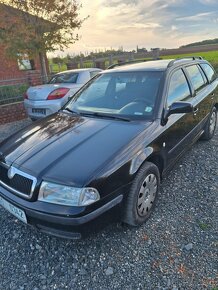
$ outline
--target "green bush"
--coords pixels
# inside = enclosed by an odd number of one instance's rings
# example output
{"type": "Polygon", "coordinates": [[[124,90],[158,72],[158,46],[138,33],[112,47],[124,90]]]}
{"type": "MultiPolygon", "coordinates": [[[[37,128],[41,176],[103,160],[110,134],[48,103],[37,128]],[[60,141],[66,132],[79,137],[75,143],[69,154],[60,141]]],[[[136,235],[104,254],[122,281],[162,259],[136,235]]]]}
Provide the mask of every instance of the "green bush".
{"type": "Polygon", "coordinates": [[[0,86],[0,105],[10,104],[11,103],[18,102],[23,100],[23,94],[25,93],[29,86],[26,84],[19,84],[15,85],[10,85],[0,86]]]}

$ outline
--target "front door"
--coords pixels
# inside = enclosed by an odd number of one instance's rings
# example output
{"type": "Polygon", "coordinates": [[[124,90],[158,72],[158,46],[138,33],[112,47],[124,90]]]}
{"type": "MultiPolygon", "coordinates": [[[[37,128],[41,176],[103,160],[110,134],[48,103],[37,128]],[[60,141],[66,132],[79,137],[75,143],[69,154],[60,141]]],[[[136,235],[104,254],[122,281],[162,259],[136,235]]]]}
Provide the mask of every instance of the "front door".
{"type": "MultiPolygon", "coordinates": [[[[188,145],[188,144],[192,142],[191,136],[195,126],[194,115],[193,113],[186,113],[184,114],[174,114],[170,116],[167,123],[164,128],[163,138],[162,142],[164,147],[167,154],[167,165],[169,165],[175,161],[188,145]]],[[[190,102],[194,104],[194,99],[191,93],[191,89],[183,70],[182,69],[178,69],[174,71],[170,77],[169,81],[167,97],[167,107],[170,107],[171,104],[178,101],[185,101],[190,102]]]]}

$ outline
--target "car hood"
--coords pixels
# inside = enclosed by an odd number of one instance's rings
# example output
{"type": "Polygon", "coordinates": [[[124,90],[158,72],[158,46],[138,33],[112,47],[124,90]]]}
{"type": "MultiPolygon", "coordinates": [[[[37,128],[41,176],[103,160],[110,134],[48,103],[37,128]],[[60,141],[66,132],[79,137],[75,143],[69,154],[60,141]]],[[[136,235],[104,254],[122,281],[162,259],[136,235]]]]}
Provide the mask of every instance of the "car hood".
{"type": "Polygon", "coordinates": [[[81,187],[85,185],[93,174],[99,171],[111,161],[121,149],[128,145],[130,141],[152,123],[130,122],[120,121],[96,118],[90,118],[70,115],[67,113],[60,112],[38,121],[5,140],[0,146],[0,153],[4,162],[17,168],[38,178],[38,180],[44,179],[69,185],[81,187]]]}
{"type": "Polygon", "coordinates": [[[49,94],[56,89],[61,88],[68,88],[71,90],[77,90],[83,85],[81,84],[68,84],[65,83],[61,84],[48,84],[31,87],[27,90],[28,99],[31,100],[35,101],[39,101],[46,100],[49,94]]]}

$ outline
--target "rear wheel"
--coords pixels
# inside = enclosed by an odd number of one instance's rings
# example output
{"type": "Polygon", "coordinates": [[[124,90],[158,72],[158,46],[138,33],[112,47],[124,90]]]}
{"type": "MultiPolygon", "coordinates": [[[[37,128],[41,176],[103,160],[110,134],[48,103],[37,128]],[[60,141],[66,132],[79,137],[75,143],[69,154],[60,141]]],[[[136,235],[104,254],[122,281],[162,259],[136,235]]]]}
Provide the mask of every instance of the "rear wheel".
{"type": "Polygon", "coordinates": [[[214,135],[216,129],[217,121],[217,111],[215,107],[214,107],[206,124],[204,130],[204,132],[201,138],[203,140],[210,140],[214,135]]]}
{"type": "Polygon", "coordinates": [[[152,163],[146,162],[141,168],[137,174],[134,180],[131,188],[124,205],[124,210],[123,221],[128,224],[134,226],[138,226],[144,223],[148,218],[153,210],[155,206],[158,195],[160,183],[160,174],[157,166],[152,163]]]}

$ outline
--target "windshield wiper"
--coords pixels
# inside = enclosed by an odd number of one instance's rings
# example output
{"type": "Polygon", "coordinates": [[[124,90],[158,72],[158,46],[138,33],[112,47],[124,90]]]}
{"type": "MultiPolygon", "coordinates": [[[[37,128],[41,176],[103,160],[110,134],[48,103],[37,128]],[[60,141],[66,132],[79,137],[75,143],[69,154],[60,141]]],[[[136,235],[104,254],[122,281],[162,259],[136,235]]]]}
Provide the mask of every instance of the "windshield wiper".
{"type": "Polygon", "coordinates": [[[106,118],[117,120],[120,120],[128,122],[132,121],[128,118],[123,117],[119,116],[112,115],[102,114],[97,112],[91,113],[81,112],[80,114],[84,116],[89,116],[93,117],[91,116],[95,117],[106,118]]]}
{"type": "Polygon", "coordinates": [[[72,110],[67,107],[62,110],[64,110],[69,112],[73,114],[80,115],[78,112],[72,110]]]}

